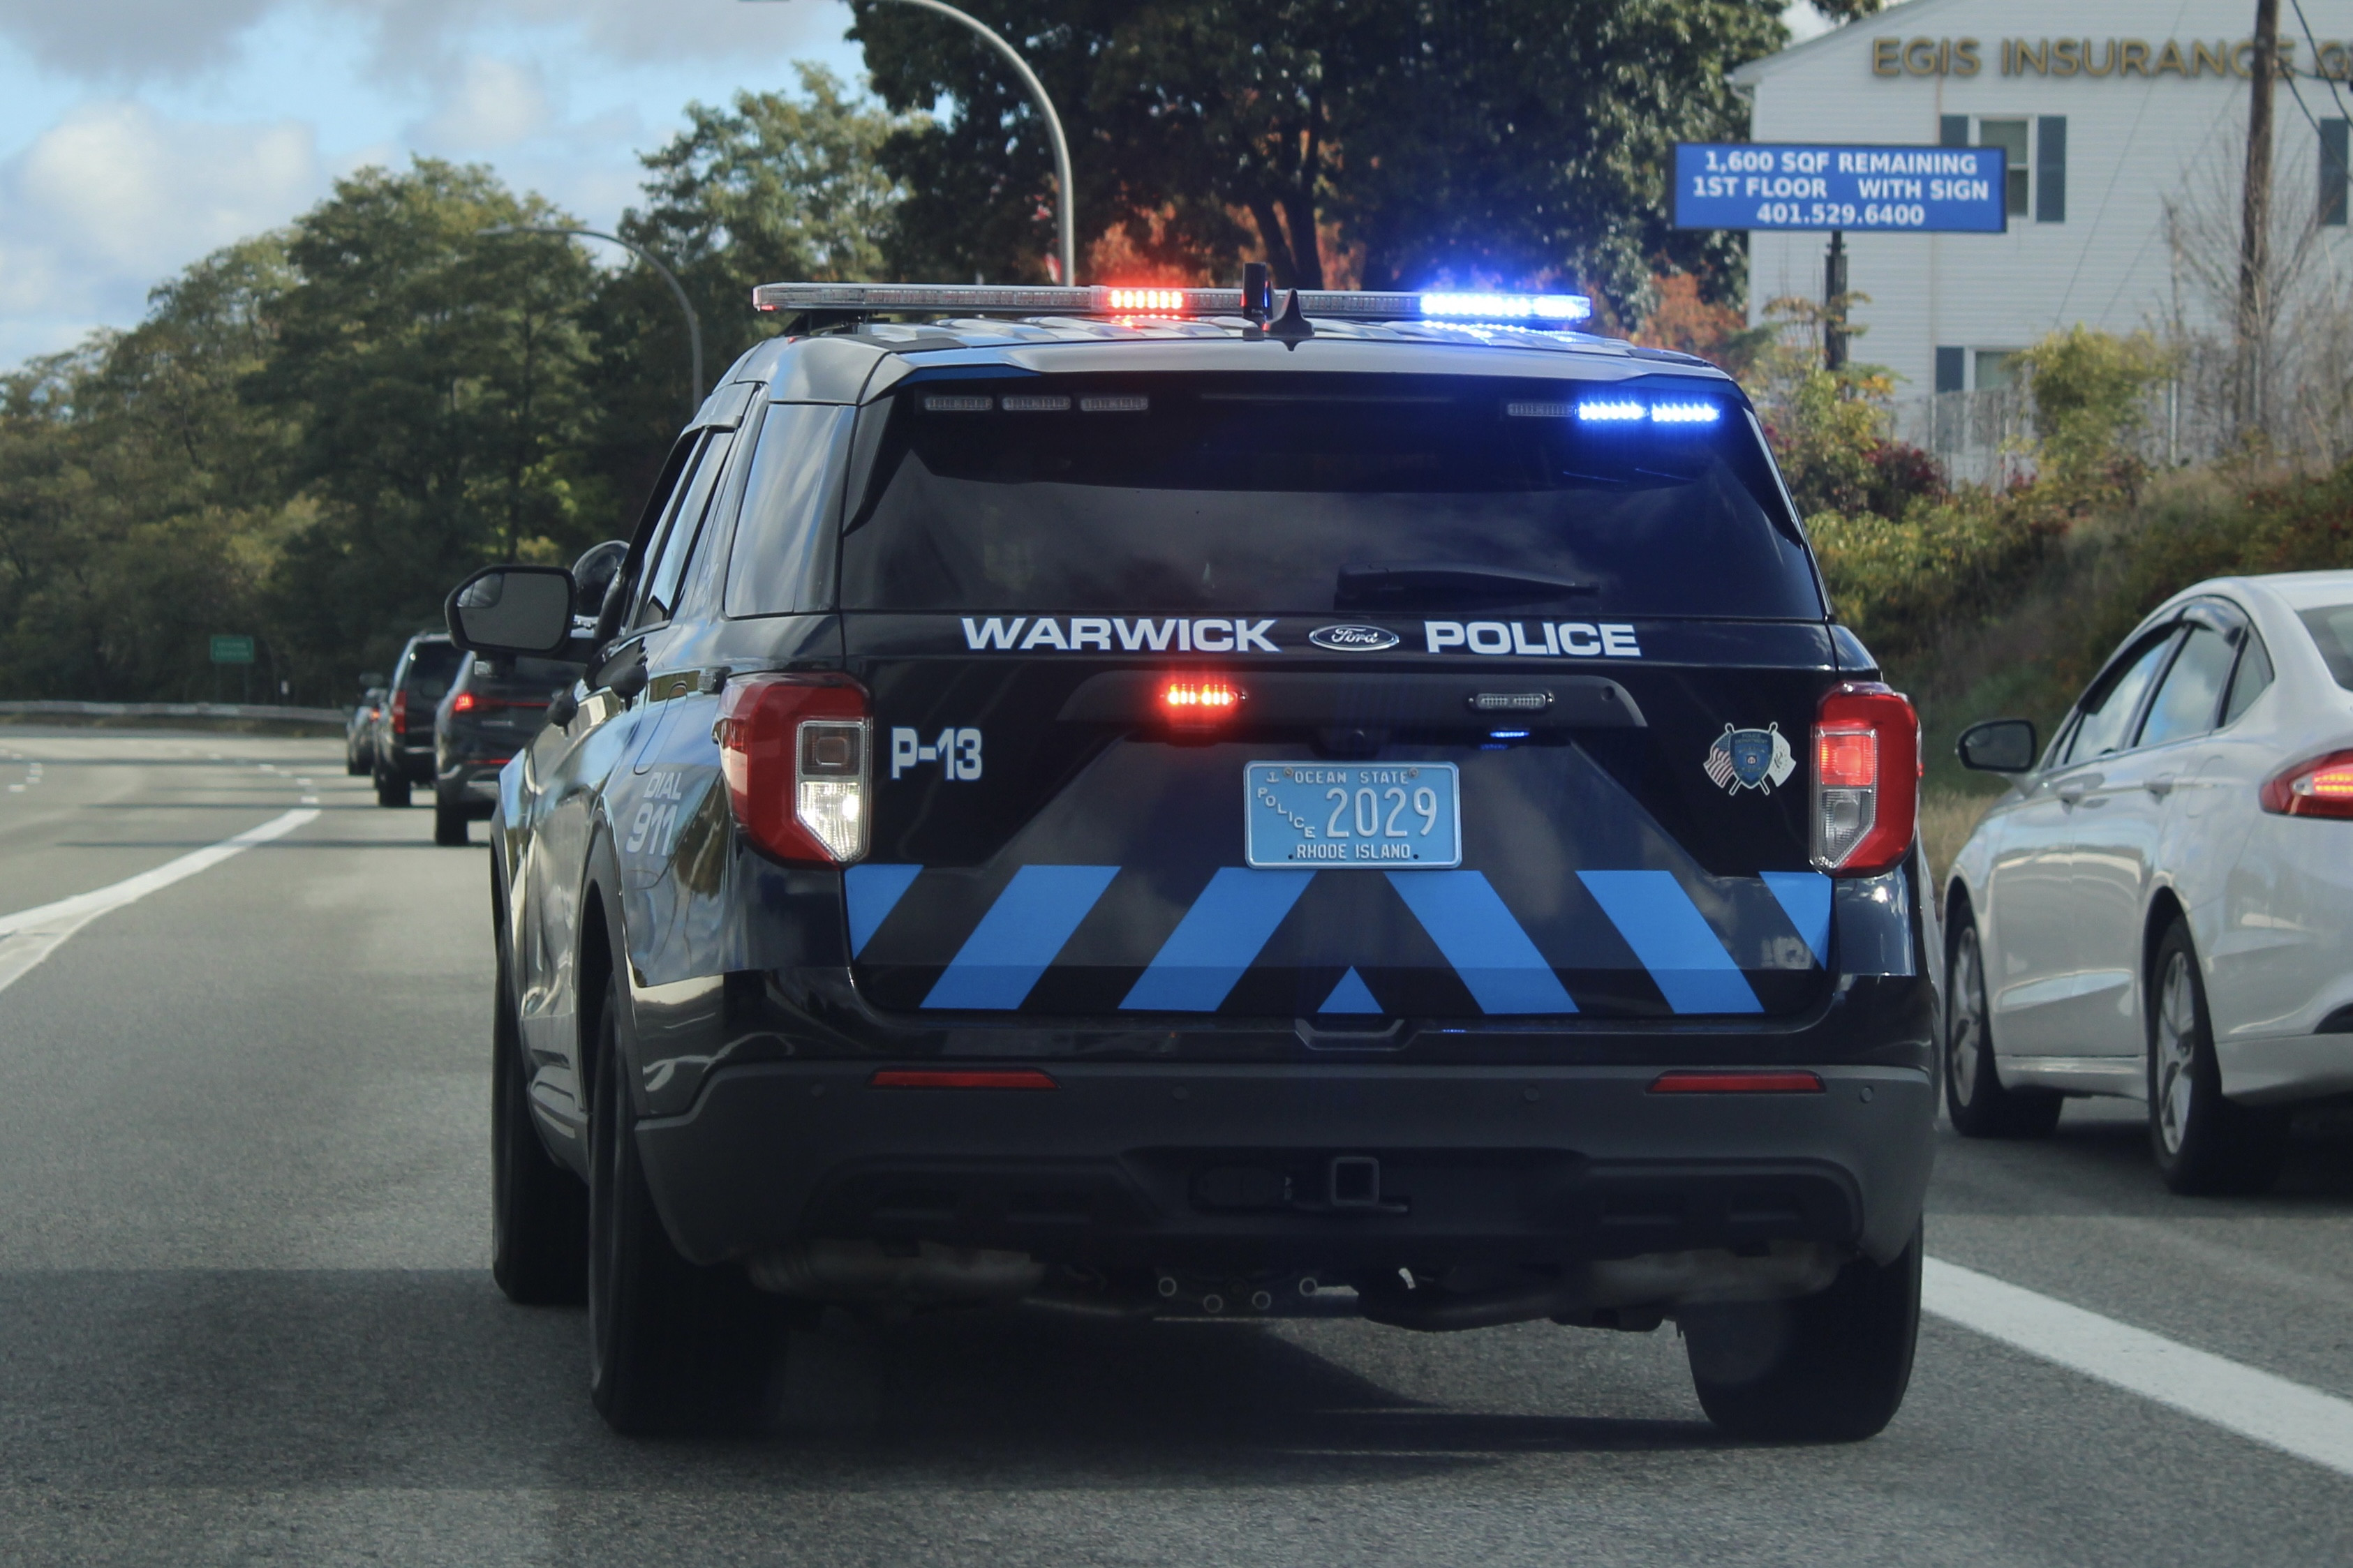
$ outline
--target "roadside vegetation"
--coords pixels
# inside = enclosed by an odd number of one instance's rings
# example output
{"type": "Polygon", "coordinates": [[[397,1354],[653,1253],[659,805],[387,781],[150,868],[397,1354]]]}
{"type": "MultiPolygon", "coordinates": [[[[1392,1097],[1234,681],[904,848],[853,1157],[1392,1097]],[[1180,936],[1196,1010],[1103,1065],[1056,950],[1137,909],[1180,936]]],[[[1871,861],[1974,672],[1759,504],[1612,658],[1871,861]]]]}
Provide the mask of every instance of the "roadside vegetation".
{"type": "Polygon", "coordinates": [[[2019,456],[2032,477],[2001,490],[1947,485],[1932,457],[1891,437],[1891,382],[1870,365],[1823,371],[1807,309],[1792,302],[1781,326],[1746,338],[1727,333],[1718,347],[1739,360],[1821,562],[1836,612],[1883,660],[1890,680],[1920,707],[1928,774],[1922,830],[1941,872],[2001,783],[1958,768],[1952,745],[1967,725],[1999,715],[2032,718],[2045,738],[2108,653],[2153,606],[2204,576],[2353,566],[2353,464],[2288,460],[2253,444],[2215,463],[2168,470],[2152,468],[2136,439],[2152,393],[2175,369],[2150,337],[2120,338],[2078,327],[2046,338],[2021,355],[2032,413],[2032,435],[2019,456]]]}

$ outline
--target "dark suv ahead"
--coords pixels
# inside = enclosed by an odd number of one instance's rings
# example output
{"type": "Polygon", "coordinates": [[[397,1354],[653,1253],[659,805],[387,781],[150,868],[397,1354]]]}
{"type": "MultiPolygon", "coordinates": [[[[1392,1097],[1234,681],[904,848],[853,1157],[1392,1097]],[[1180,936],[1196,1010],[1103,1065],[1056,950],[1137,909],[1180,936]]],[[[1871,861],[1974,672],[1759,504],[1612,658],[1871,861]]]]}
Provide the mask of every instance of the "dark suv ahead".
{"type": "MultiPolygon", "coordinates": [[[[1916,1327],[1936,1030],[1934,902],[1916,844],[1917,723],[1859,643],[1832,622],[1806,540],[1742,391],[1701,361],[1541,326],[1444,324],[1448,309],[1560,320],[1560,301],[1311,294],[1271,320],[1251,293],[783,286],[759,292],[799,324],[740,360],[681,438],[589,639],[590,674],[501,780],[494,827],[496,1277],[517,1301],[589,1297],[594,1402],[618,1427],[754,1405],[773,1304],[911,1307],[1028,1297],[1116,1312],[1250,1316],[1337,1306],[1409,1330],[1529,1321],[1638,1331],[1677,1319],[1708,1414],[1738,1433],[1853,1439],[1880,1430],[1903,1398],[1916,1327]]],[[[474,647],[545,656],[565,647],[571,584],[553,568],[480,573],[451,595],[451,628],[474,647]]]]}
{"type": "Polygon", "coordinates": [[[569,690],[584,671],[578,664],[552,659],[513,658],[465,659],[434,714],[435,841],[441,846],[458,846],[468,842],[468,822],[492,815],[499,771],[540,729],[555,697],[569,690]]]}
{"type": "Polygon", "coordinates": [[[410,804],[412,785],[434,782],[433,714],[459,670],[463,655],[446,633],[420,633],[410,639],[396,663],[374,730],[373,767],[377,802],[385,807],[405,807],[410,804]]]}

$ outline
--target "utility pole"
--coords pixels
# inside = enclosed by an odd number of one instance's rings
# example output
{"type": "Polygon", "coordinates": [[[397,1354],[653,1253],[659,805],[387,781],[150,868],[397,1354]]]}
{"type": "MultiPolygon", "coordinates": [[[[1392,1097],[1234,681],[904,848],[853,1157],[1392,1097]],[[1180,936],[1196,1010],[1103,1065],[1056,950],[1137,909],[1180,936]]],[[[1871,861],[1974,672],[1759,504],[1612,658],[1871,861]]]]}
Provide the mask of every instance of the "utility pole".
{"type": "Polygon", "coordinates": [[[1825,259],[1824,337],[1824,363],[1826,370],[1835,373],[1848,363],[1848,334],[1846,330],[1847,289],[1847,257],[1841,230],[1833,229],[1825,259]]]}
{"type": "Polygon", "coordinates": [[[2251,96],[2242,206],[2242,225],[2237,321],[2239,372],[2238,422],[2242,437],[2261,430],[2264,417],[2263,385],[2267,365],[2271,313],[2268,236],[2273,142],[2273,86],[2278,67],[2278,0],[2257,0],[2251,75],[2251,96]]]}

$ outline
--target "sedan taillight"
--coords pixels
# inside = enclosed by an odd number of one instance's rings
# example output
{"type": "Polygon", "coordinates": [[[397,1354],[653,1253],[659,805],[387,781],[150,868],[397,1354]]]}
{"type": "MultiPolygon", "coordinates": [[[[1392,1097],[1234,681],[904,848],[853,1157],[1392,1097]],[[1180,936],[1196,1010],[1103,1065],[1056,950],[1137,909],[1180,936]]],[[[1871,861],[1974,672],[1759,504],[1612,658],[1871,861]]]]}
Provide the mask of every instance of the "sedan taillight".
{"type": "Polygon", "coordinates": [[[1812,863],[1819,870],[1839,877],[1875,876],[1902,863],[1915,833],[1920,768],[1918,719],[1908,699],[1880,683],[1843,683],[1823,696],[1812,733],[1812,863]]]}
{"type": "Polygon", "coordinates": [[[788,863],[821,866],[846,865],[862,858],[868,847],[871,725],[866,691],[847,677],[754,674],[733,679],[725,689],[717,731],[733,812],[743,831],[761,848],[788,863]]]}
{"type": "Polygon", "coordinates": [[[2353,817],[2353,751],[2341,751],[2299,763],[2273,776],[2262,785],[2259,797],[2263,810],[2278,815],[2346,819],[2353,817]]]}

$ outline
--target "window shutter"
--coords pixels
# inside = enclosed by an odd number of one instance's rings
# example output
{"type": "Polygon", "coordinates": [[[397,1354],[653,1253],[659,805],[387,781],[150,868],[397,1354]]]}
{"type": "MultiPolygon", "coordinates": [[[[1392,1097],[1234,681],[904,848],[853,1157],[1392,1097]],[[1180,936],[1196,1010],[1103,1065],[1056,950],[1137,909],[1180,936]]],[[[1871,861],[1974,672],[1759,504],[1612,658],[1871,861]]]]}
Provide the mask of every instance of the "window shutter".
{"type": "Polygon", "coordinates": [[[2066,142],[2067,121],[2064,116],[2043,116],[2037,121],[2035,220],[2040,223],[2064,223],[2066,209],[2066,142]]]}
{"type": "Polygon", "coordinates": [[[1965,349],[1957,346],[1939,346],[1936,349],[1935,370],[1935,391],[1939,394],[1964,391],[1965,349]]]}
{"type": "Polygon", "coordinates": [[[2323,119],[2319,123],[2321,157],[2319,163],[2319,223],[2328,226],[2345,226],[2348,221],[2348,121],[2346,118],[2323,119]]]}
{"type": "Polygon", "coordinates": [[[1968,145],[1969,121],[1967,115],[1945,115],[1940,117],[1940,145],[1947,147],[1965,147],[1968,145]]]}

